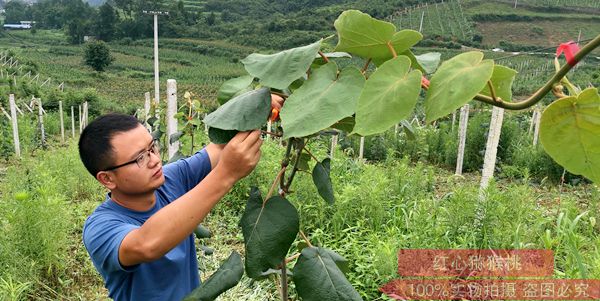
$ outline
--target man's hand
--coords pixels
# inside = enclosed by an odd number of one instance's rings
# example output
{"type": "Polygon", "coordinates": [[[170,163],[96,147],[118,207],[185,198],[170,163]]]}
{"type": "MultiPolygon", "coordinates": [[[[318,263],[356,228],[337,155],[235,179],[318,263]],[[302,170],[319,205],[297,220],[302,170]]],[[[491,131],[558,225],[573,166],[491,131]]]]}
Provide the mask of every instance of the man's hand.
{"type": "Polygon", "coordinates": [[[216,167],[218,169],[225,174],[231,176],[235,182],[236,181],[248,175],[256,166],[260,158],[260,147],[262,144],[262,139],[260,139],[261,132],[258,130],[248,132],[240,132],[233,137],[223,149],[220,155],[220,160],[216,167]]]}

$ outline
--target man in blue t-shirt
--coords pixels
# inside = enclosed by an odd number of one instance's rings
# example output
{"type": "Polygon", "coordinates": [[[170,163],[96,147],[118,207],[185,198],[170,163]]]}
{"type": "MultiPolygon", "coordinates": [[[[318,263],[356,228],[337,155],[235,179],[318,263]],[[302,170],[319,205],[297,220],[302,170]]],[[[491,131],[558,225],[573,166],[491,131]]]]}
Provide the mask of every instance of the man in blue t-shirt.
{"type": "Polygon", "coordinates": [[[83,241],[94,265],[103,278],[110,297],[116,300],[180,300],[200,284],[199,279],[193,231],[215,205],[232,187],[236,182],[250,173],[259,161],[261,144],[260,131],[240,132],[226,145],[210,144],[189,158],[162,166],[157,143],[143,125],[135,117],[119,114],[110,114],[99,117],[89,124],[82,133],[79,142],[80,157],[88,171],[109,191],[105,200],[86,220],[83,233],[83,241]]]}

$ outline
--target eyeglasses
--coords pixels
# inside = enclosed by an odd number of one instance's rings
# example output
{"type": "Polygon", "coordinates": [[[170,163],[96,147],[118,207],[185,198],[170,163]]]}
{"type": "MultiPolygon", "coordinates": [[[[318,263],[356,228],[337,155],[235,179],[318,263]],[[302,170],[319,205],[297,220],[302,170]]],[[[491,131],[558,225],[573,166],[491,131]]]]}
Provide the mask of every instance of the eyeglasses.
{"type": "Polygon", "coordinates": [[[109,171],[113,170],[135,163],[137,164],[139,168],[143,168],[143,167],[147,166],[149,158],[150,158],[150,153],[152,153],[158,156],[159,156],[160,152],[160,149],[159,144],[156,139],[154,140],[153,140],[151,145],[149,149],[145,150],[133,160],[130,161],[122,164],[105,169],[105,171],[109,171]]]}

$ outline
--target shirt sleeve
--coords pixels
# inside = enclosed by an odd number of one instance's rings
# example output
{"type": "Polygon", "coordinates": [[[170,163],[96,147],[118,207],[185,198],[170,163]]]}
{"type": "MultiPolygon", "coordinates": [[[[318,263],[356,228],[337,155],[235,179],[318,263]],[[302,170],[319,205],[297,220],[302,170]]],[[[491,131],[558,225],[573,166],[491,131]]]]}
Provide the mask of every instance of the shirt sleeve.
{"type": "Polygon", "coordinates": [[[103,214],[88,218],[84,226],[83,237],[84,244],[94,264],[103,276],[109,273],[117,271],[131,272],[135,270],[139,265],[124,267],[120,264],[119,257],[119,249],[123,240],[128,233],[133,230],[139,228],[139,226],[127,223],[113,216],[103,214]]]}
{"type": "Polygon", "coordinates": [[[191,156],[185,159],[181,159],[175,162],[165,165],[163,171],[165,178],[164,189],[170,193],[175,199],[186,193],[193,188],[205,178],[210,172],[212,168],[209,156],[205,148],[191,156]]]}

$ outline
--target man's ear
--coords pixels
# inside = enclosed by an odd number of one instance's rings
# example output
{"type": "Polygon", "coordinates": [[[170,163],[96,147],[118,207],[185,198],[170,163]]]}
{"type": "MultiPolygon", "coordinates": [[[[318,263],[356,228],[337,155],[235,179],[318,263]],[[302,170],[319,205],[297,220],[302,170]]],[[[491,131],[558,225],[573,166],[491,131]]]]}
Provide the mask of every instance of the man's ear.
{"type": "Polygon", "coordinates": [[[101,171],[97,173],[96,178],[103,186],[112,191],[115,187],[116,189],[115,177],[114,173],[113,173],[109,171],[101,171]]]}

